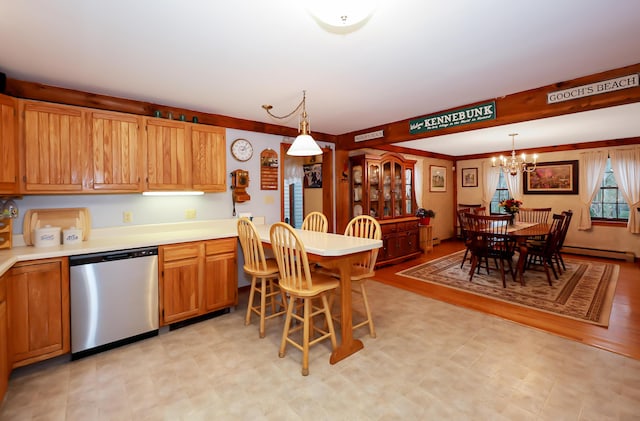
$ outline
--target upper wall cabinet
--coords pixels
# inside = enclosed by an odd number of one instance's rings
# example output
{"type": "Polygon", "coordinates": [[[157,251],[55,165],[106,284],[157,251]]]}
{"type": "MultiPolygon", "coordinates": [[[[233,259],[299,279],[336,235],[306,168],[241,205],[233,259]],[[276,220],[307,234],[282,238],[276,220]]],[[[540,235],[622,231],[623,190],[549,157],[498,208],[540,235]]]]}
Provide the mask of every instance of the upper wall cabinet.
{"type": "Polygon", "coordinates": [[[23,176],[23,189],[25,193],[47,193],[60,192],[69,193],[82,191],[82,151],[84,128],[84,112],[82,108],[32,101],[21,101],[21,115],[23,120],[22,131],[21,160],[24,167],[23,176]]]}
{"type": "Polygon", "coordinates": [[[226,160],[220,158],[225,156],[225,129],[220,127],[200,125],[190,125],[191,129],[192,173],[192,183],[193,189],[208,192],[222,192],[226,190],[226,160]]]}
{"type": "Polygon", "coordinates": [[[120,192],[141,192],[143,188],[143,145],[141,133],[142,118],[134,115],[96,111],[88,111],[88,128],[92,148],[85,162],[89,162],[86,187],[97,191],[120,192]]]}
{"type": "Polygon", "coordinates": [[[17,193],[19,188],[18,177],[18,158],[17,101],[13,98],[4,95],[0,95],[0,158],[3,162],[0,166],[0,195],[6,194],[8,195],[17,193]]]}
{"type": "Polygon", "coordinates": [[[191,161],[191,150],[187,135],[187,123],[177,121],[147,118],[146,122],[147,172],[147,186],[149,190],[189,190],[191,186],[191,175],[190,171],[191,161]]]}

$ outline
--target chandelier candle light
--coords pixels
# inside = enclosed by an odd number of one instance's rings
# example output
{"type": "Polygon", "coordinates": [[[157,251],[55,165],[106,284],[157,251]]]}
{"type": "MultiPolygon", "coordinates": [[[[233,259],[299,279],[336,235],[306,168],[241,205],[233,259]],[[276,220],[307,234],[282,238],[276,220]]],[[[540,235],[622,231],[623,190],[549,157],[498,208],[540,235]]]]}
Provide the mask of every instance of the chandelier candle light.
{"type": "Polygon", "coordinates": [[[288,118],[301,108],[302,108],[302,112],[300,116],[299,129],[300,133],[296,138],[291,146],[287,151],[287,155],[294,156],[311,156],[320,155],[323,153],[321,149],[310,134],[310,125],[307,112],[306,111],[306,91],[303,91],[303,98],[299,105],[291,112],[284,116],[277,116],[271,113],[272,105],[261,105],[271,117],[282,120],[288,118]]]}
{"type": "Polygon", "coordinates": [[[508,135],[512,137],[512,148],[511,157],[509,158],[502,156],[502,155],[498,158],[499,162],[497,162],[495,157],[492,158],[492,166],[495,167],[498,165],[505,174],[510,174],[511,176],[515,176],[520,172],[524,173],[525,172],[530,173],[534,171],[536,167],[537,154],[533,154],[533,160],[531,163],[527,162],[526,154],[522,153],[520,157],[516,157],[515,146],[515,137],[519,134],[513,133],[508,135]]]}

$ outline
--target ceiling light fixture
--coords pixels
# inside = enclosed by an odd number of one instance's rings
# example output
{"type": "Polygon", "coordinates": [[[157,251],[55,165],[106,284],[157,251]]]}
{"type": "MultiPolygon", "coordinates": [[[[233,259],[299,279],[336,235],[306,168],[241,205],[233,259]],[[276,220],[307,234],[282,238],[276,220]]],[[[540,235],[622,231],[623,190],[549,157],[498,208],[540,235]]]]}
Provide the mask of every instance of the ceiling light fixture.
{"type": "Polygon", "coordinates": [[[323,153],[321,149],[310,134],[310,125],[307,112],[306,111],[306,91],[303,91],[303,98],[299,105],[291,112],[284,116],[277,116],[271,113],[272,105],[261,105],[271,117],[282,120],[290,117],[302,107],[302,112],[300,116],[299,130],[300,132],[287,152],[287,155],[294,156],[309,156],[320,155],[323,153]]]}
{"type": "Polygon", "coordinates": [[[307,9],[312,16],[323,28],[333,32],[351,32],[361,27],[373,13],[377,5],[377,1],[373,0],[306,0],[306,5],[307,9]]]}
{"type": "Polygon", "coordinates": [[[531,163],[527,162],[526,154],[522,153],[520,157],[516,157],[515,146],[515,137],[519,134],[513,133],[508,135],[512,137],[512,148],[511,157],[509,158],[500,155],[497,163],[495,157],[492,158],[492,166],[496,168],[497,164],[505,174],[509,174],[512,176],[516,176],[520,172],[524,173],[525,172],[530,173],[534,171],[536,167],[537,154],[533,154],[533,160],[531,163]]]}

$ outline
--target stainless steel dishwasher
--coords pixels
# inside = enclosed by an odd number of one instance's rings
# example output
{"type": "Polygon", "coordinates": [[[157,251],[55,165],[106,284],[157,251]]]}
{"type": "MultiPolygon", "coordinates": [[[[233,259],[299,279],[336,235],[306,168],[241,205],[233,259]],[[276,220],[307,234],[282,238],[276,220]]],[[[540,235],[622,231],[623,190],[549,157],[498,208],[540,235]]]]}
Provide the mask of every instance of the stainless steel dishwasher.
{"type": "Polygon", "coordinates": [[[70,273],[71,322],[71,343],[72,359],[76,359],[144,338],[157,335],[159,326],[158,301],[158,247],[142,248],[73,256],[69,257],[70,273]]]}

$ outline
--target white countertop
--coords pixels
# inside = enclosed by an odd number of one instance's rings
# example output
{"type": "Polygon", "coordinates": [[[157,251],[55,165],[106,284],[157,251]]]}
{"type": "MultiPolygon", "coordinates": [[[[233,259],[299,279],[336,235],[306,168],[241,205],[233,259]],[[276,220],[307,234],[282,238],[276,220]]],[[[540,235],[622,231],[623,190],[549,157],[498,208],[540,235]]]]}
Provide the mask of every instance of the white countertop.
{"type": "MultiPolygon", "coordinates": [[[[163,224],[157,224],[95,229],[91,231],[90,239],[76,245],[62,245],[50,247],[38,248],[31,246],[19,245],[11,249],[0,251],[0,276],[9,269],[17,262],[21,261],[59,257],[150,246],[233,237],[237,237],[237,219],[214,220],[163,224]]],[[[23,244],[18,237],[16,244],[23,244]]]]}
{"type": "MultiPolygon", "coordinates": [[[[366,251],[382,247],[383,243],[382,240],[375,240],[338,234],[316,232],[297,229],[296,232],[304,246],[307,253],[311,253],[316,255],[329,257],[342,256],[359,252],[366,251]]],[[[270,225],[256,225],[257,230],[260,237],[263,242],[270,243],[270,237],[269,235],[270,225]]]]}

